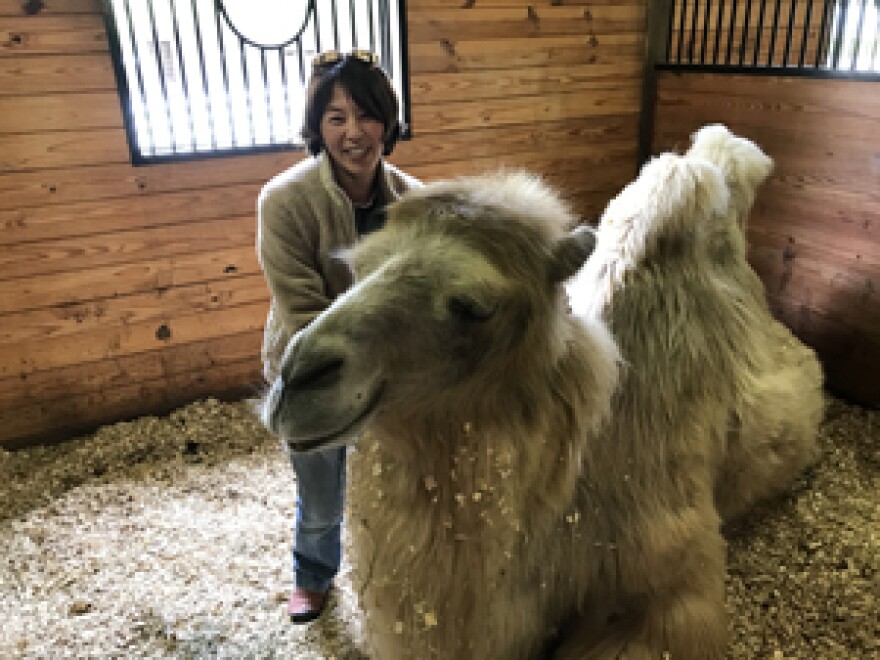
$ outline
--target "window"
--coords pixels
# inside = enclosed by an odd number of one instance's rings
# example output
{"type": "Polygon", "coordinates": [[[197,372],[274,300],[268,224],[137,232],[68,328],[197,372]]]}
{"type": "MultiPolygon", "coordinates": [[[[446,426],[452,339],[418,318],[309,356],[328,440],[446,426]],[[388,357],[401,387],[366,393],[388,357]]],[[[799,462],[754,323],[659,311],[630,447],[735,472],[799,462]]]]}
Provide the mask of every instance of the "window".
{"type": "Polygon", "coordinates": [[[835,70],[849,70],[863,72],[880,72],[880,17],[880,2],[864,0],[842,0],[834,3],[834,17],[831,30],[831,45],[826,56],[826,66],[835,70]]]}
{"type": "Polygon", "coordinates": [[[710,68],[782,74],[796,74],[859,78],[874,80],[880,72],[880,0],[670,0],[664,21],[666,53],[662,63],[669,68],[710,68]]]}
{"type": "Polygon", "coordinates": [[[188,158],[285,149],[302,145],[299,133],[311,57],[324,50],[368,49],[377,53],[401,100],[401,121],[405,137],[409,131],[409,105],[404,0],[104,0],[104,11],[133,164],[140,164],[188,158]]]}

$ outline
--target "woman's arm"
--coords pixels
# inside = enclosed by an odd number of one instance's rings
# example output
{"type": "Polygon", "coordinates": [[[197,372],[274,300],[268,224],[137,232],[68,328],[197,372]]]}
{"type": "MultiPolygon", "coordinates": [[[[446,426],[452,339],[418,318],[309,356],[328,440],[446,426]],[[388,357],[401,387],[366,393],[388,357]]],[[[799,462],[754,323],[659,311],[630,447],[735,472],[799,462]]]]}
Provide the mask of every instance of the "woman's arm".
{"type": "Polygon", "coordinates": [[[262,192],[258,206],[258,232],[257,241],[258,255],[276,310],[287,333],[292,334],[309,323],[331,303],[324,277],[320,274],[317,248],[319,233],[318,222],[305,203],[294,206],[289,203],[290,192],[283,187],[262,192]]]}

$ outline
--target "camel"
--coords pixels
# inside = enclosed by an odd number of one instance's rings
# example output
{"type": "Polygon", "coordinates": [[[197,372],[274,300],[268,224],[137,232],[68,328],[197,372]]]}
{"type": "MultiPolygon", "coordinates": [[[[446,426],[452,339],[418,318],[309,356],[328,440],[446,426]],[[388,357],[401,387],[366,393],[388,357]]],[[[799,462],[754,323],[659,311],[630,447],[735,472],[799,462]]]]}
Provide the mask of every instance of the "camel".
{"type": "Polygon", "coordinates": [[[375,659],[454,658],[481,660],[657,658],[713,660],[725,652],[724,545],[715,498],[741,362],[739,347],[748,353],[752,334],[735,321],[707,256],[705,227],[728,211],[730,195],[720,169],[701,158],[658,157],[608,206],[597,233],[582,225],[551,188],[525,173],[490,175],[429,184],[388,207],[386,228],[367,237],[346,256],[356,284],[290,341],[262,409],[263,422],[295,452],[357,441],[350,463],[348,527],[351,560],[364,614],[367,649],[375,659]]]}
{"type": "Polygon", "coordinates": [[[388,207],[385,229],[367,237],[347,256],[357,283],[289,343],[282,359],[282,376],[273,385],[263,409],[264,422],[297,452],[360,438],[350,461],[348,529],[355,581],[361,591],[368,648],[373,657],[391,660],[409,658],[513,659],[537,657],[560,624],[576,612],[588,582],[603,568],[587,560],[584,572],[570,570],[579,555],[596,555],[590,521],[595,517],[582,473],[583,460],[607,411],[617,379],[618,353],[604,323],[571,317],[562,283],[583,264],[595,244],[592,230],[574,227],[576,218],[550,187],[523,172],[433,183],[388,207]]]}
{"type": "Polygon", "coordinates": [[[619,543],[621,556],[642,553],[645,571],[622,572],[618,588],[653,592],[656,602],[669,605],[643,609],[630,627],[631,638],[621,646],[619,636],[613,643],[622,657],[654,658],[662,647],[673,658],[723,658],[725,640],[723,605],[724,543],[720,526],[745,513],[758,500],[783,492],[815,457],[815,440],[822,412],[821,370],[813,354],[770,316],[760,281],[745,262],[745,217],[770,166],[762,152],[762,174],[744,182],[736,177],[748,164],[735,159],[757,155],[746,150],[714,163],[697,154],[663,154],[646,163],[639,176],[609,204],[600,220],[595,253],[568,285],[575,314],[607,322],[627,364],[612,404],[612,417],[603,432],[606,465],[630,461],[634,467],[629,483],[606,505],[615,510],[637,509],[629,515],[634,529],[644,532],[619,543]],[[668,558],[679,558],[671,577],[658,567],[672,570],[668,558]],[[665,488],[656,482],[659,476],[668,480],[665,488]]]}

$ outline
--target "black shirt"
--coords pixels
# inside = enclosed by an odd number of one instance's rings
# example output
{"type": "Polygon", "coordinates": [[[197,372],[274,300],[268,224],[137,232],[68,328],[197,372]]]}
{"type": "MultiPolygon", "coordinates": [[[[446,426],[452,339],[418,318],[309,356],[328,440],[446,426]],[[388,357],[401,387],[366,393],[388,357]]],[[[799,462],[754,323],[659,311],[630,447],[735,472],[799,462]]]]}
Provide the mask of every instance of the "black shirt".
{"type": "Polygon", "coordinates": [[[379,177],[382,176],[382,169],[380,165],[376,174],[373,185],[373,192],[371,200],[367,205],[363,206],[354,205],[356,230],[358,237],[362,237],[374,231],[379,229],[384,225],[385,217],[384,209],[386,202],[384,199],[379,177]]]}
{"type": "Polygon", "coordinates": [[[382,227],[385,221],[384,206],[384,200],[381,199],[381,193],[377,190],[369,204],[364,207],[354,206],[356,229],[359,237],[364,236],[382,227]]]}

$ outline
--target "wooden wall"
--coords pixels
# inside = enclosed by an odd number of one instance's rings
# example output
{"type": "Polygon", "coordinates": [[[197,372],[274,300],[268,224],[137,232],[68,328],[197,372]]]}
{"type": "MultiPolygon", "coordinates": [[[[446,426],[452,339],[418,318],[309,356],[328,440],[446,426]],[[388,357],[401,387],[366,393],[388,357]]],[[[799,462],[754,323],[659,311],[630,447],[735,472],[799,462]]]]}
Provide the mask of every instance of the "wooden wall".
{"type": "Polygon", "coordinates": [[[824,364],[828,385],[832,390],[862,404],[880,406],[880,136],[880,83],[849,80],[666,72],[659,76],[653,152],[674,148],[687,149],[690,133],[707,122],[721,122],[757,143],[776,160],[775,172],[760,193],[748,229],[750,260],[764,282],[774,313],[817,351],[824,364]]]}
{"type": "MultiPolygon", "coordinates": [[[[99,0],[0,0],[0,401],[0,446],[11,447],[35,441],[57,440],[104,423],[165,410],[202,396],[236,396],[250,391],[260,380],[259,348],[268,295],[254,255],[255,199],[262,182],[304,156],[302,152],[196,161],[135,168],[131,167],[99,0]]],[[[587,215],[597,214],[607,200],[634,175],[644,33],[644,0],[456,0],[408,0],[414,139],[399,146],[390,160],[426,180],[512,165],[543,173],[587,215]]]]}

